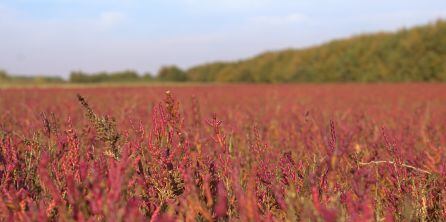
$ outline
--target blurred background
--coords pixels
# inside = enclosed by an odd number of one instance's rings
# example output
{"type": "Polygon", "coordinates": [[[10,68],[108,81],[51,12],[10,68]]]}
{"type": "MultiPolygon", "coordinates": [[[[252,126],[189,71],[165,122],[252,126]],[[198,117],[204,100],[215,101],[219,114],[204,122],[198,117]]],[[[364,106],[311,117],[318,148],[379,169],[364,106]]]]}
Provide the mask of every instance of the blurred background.
{"type": "Polygon", "coordinates": [[[0,0],[0,70],[0,81],[25,81],[37,78],[41,82],[59,82],[146,81],[258,82],[382,81],[442,81],[446,79],[446,29],[442,19],[446,17],[446,2],[442,0],[396,0],[392,1],[376,0],[310,0],[149,0],[0,0]]]}

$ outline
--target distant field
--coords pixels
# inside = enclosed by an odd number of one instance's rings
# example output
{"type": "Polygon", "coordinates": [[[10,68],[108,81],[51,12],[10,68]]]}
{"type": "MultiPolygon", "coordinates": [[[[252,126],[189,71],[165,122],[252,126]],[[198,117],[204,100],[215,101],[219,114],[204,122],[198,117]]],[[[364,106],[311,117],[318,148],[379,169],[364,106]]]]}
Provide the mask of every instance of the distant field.
{"type": "Polygon", "coordinates": [[[187,86],[208,85],[206,84],[213,85],[220,85],[220,83],[211,83],[187,82],[115,82],[93,83],[44,83],[26,82],[12,83],[4,82],[0,82],[0,89],[17,88],[94,88],[98,87],[102,88],[107,87],[141,87],[162,86],[166,86],[170,87],[175,86],[187,86]]]}
{"type": "Polygon", "coordinates": [[[0,190],[0,220],[19,218],[23,220],[74,220],[87,219],[97,220],[210,221],[257,221],[264,220],[297,221],[303,218],[324,221],[439,221],[446,218],[446,84],[349,84],[231,85],[181,85],[116,86],[88,87],[71,85],[59,87],[8,87],[0,89],[0,190]]]}

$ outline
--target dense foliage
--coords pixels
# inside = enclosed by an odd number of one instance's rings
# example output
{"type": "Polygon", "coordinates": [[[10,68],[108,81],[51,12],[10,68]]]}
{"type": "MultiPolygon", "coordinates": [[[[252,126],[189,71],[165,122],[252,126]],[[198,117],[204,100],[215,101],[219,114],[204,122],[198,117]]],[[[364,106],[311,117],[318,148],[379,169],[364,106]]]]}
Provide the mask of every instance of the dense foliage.
{"type": "Polygon", "coordinates": [[[236,82],[373,82],[430,81],[446,81],[446,21],[439,21],[432,24],[399,31],[395,33],[384,33],[361,35],[347,39],[334,41],[315,47],[298,50],[289,50],[266,53],[251,59],[225,63],[221,62],[208,64],[195,67],[187,71],[188,77],[191,81],[236,82]]]}
{"type": "Polygon", "coordinates": [[[93,74],[80,71],[75,71],[71,73],[69,78],[69,82],[76,83],[91,83],[114,82],[137,82],[142,80],[151,81],[153,78],[151,74],[145,74],[144,76],[140,76],[137,72],[130,70],[126,70],[124,71],[108,73],[107,72],[93,73],[93,74]]]}
{"type": "Polygon", "coordinates": [[[179,68],[175,66],[165,66],[160,69],[158,73],[154,78],[151,73],[147,73],[141,76],[135,71],[129,70],[117,72],[107,73],[109,72],[92,73],[88,73],[80,71],[75,71],[70,74],[69,82],[74,83],[91,83],[124,82],[138,82],[145,81],[150,82],[154,81],[173,82],[182,82],[187,80],[185,72],[179,68]]]}
{"type": "Polygon", "coordinates": [[[160,69],[158,74],[157,77],[158,80],[170,82],[182,82],[187,80],[186,74],[184,71],[179,68],[175,66],[165,66],[160,69]]]}
{"type": "Polygon", "coordinates": [[[166,92],[165,87],[135,88],[86,88],[0,89],[0,221],[291,221],[440,221],[446,218],[446,91],[445,85],[240,85],[208,87],[178,87],[166,92]]]}

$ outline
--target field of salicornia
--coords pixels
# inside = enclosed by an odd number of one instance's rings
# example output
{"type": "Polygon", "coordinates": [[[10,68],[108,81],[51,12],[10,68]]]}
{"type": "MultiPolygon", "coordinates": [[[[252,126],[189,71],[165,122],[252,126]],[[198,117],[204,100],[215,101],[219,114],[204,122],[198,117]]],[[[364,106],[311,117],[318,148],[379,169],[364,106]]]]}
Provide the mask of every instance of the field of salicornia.
{"type": "Polygon", "coordinates": [[[446,216],[446,85],[439,84],[305,85],[242,85],[155,87],[53,88],[41,89],[0,89],[0,221],[347,221],[443,221],[446,216]]]}

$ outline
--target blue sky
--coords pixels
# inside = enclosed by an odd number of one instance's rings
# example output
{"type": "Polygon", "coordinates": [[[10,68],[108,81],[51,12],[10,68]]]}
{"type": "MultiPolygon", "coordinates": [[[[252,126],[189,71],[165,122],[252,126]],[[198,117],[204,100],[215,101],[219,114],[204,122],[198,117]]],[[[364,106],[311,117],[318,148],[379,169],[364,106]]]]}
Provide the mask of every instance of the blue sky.
{"type": "Polygon", "coordinates": [[[243,59],[268,50],[306,47],[329,40],[367,32],[394,30],[415,25],[428,23],[440,18],[446,18],[446,1],[442,0],[295,0],[51,0],[0,0],[0,69],[4,69],[11,73],[32,75],[45,74],[67,76],[71,70],[82,70],[90,72],[132,69],[142,73],[148,71],[155,73],[163,65],[176,64],[183,68],[212,61],[243,59]]]}

